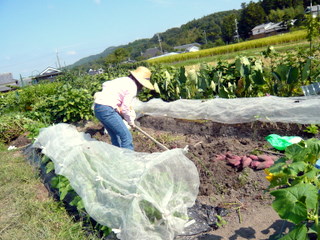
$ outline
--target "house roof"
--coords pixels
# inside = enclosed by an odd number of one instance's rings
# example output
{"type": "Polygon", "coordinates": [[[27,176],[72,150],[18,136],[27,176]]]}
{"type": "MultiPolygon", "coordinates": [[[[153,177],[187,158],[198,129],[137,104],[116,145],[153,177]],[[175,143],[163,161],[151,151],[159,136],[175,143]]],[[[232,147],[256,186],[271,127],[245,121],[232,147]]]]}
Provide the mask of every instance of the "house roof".
{"type": "Polygon", "coordinates": [[[161,55],[149,58],[149,59],[153,59],[162,57],[167,56],[179,54],[180,53],[175,52],[171,52],[169,53],[168,53],[161,55]]]}
{"type": "Polygon", "coordinates": [[[61,73],[61,71],[55,68],[49,67],[48,67],[39,74],[40,76],[49,75],[60,73],[61,73]]]}
{"type": "Polygon", "coordinates": [[[0,74],[0,84],[6,84],[11,83],[16,81],[14,79],[13,81],[12,74],[12,73],[4,73],[0,74]]]}
{"type": "MultiPolygon", "coordinates": [[[[311,7],[311,12],[320,12],[320,5],[316,5],[314,6],[311,7]]],[[[305,13],[309,13],[310,11],[310,6],[306,8],[305,13]]]]}
{"type": "Polygon", "coordinates": [[[253,31],[260,29],[267,29],[273,24],[275,24],[271,22],[269,23],[261,24],[254,27],[252,30],[253,31]]]}
{"type": "Polygon", "coordinates": [[[42,79],[53,78],[55,76],[62,74],[62,71],[58,69],[51,67],[47,67],[46,69],[42,71],[39,75],[34,76],[33,79],[37,79],[38,80],[42,79]]]}
{"type": "Polygon", "coordinates": [[[200,47],[201,45],[198,43],[191,43],[189,44],[182,45],[180,46],[175,46],[174,49],[186,49],[196,46],[196,47],[200,47]]]}
{"type": "Polygon", "coordinates": [[[259,34],[259,32],[262,33],[269,33],[275,31],[281,30],[282,29],[286,29],[286,27],[282,25],[282,22],[275,23],[269,22],[270,23],[262,24],[258,25],[253,28],[252,30],[253,34],[257,31],[259,34]],[[262,31],[262,32],[259,31],[263,30],[262,31]]]}
{"type": "Polygon", "coordinates": [[[151,48],[147,49],[146,50],[143,54],[143,56],[149,57],[153,57],[157,55],[158,53],[162,53],[161,52],[156,46],[155,48],[151,48]]]}
{"type": "Polygon", "coordinates": [[[0,92],[8,91],[12,89],[11,88],[6,86],[7,85],[12,85],[17,86],[17,81],[12,77],[12,73],[3,73],[1,74],[0,75],[0,92]]]}

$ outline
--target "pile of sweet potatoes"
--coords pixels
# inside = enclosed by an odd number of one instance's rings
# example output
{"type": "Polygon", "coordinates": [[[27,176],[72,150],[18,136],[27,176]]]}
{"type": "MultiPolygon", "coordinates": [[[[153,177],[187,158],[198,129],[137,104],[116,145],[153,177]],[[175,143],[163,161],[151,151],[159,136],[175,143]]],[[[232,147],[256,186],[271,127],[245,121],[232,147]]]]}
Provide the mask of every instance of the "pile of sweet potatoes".
{"type": "Polygon", "coordinates": [[[216,156],[216,160],[222,160],[226,161],[229,165],[239,168],[244,168],[249,167],[258,170],[268,168],[274,164],[274,161],[278,158],[274,156],[264,155],[255,155],[251,154],[242,156],[236,155],[229,153],[225,153],[227,154],[220,154],[216,156]]]}

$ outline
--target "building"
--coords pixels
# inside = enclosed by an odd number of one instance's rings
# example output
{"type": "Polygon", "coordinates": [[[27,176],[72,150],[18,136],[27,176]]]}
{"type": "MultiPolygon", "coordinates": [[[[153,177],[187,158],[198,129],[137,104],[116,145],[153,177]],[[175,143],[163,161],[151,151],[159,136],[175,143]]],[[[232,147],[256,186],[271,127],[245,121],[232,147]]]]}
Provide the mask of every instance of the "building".
{"type": "Polygon", "coordinates": [[[179,46],[175,46],[174,49],[181,52],[193,52],[198,51],[200,50],[200,46],[202,46],[198,43],[190,43],[192,44],[187,44],[179,46]]]}
{"type": "Polygon", "coordinates": [[[54,81],[56,77],[64,73],[62,71],[55,68],[49,67],[48,67],[38,75],[34,77],[33,78],[36,83],[40,83],[38,82],[45,80],[54,81]]]}
{"type": "Polygon", "coordinates": [[[156,56],[148,59],[154,59],[163,57],[168,56],[179,54],[180,53],[174,52],[169,52],[171,53],[166,53],[162,55],[156,56]]]}
{"type": "Polygon", "coordinates": [[[320,5],[314,5],[316,6],[311,6],[310,8],[310,6],[306,8],[305,13],[307,14],[311,13],[311,14],[313,18],[320,17],[320,5]]]}
{"type": "MultiPolygon", "coordinates": [[[[270,22],[268,23],[267,23],[255,26],[251,31],[252,31],[252,37],[250,37],[254,39],[266,37],[274,35],[287,31],[287,27],[282,22],[274,23],[270,22]]],[[[292,25],[294,22],[293,20],[292,25]]]]}
{"type": "Polygon", "coordinates": [[[91,75],[95,75],[104,73],[104,70],[101,68],[97,69],[99,70],[90,69],[88,70],[88,74],[91,75]]]}
{"type": "Polygon", "coordinates": [[[147,59],[157,56],[162,55],[162,53],[156,46],[155,48],[151,48],[147,49],[146,50],[143,54],[142,52],[142,57],[146,59],[147,59]]]}
{"type": "Polygon", "coordinates": [[[7,92],[12,90],[18,87],[18,80],[13,79],[12,74],[13,73],[4,73],[0,74],[0,92],[7,92]]]}

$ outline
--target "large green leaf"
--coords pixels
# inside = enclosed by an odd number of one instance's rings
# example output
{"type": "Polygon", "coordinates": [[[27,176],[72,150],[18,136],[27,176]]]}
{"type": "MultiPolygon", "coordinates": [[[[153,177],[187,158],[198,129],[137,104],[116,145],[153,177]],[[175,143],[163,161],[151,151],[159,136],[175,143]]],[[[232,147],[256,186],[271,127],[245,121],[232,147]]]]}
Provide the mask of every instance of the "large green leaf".
{"type": "Polygon", "coordinates": [[[303,67],[302,74],[302,81],[306,80],[310,74],[311,59],[308,59],[304,65],[303,67]]]}
{"type": "Polygon", "coordinates": [[[298,82],[299,72],[298,68],[296,67],[291,67],[289,70],[287,79],[287,83],[289,84],[296,83],[298,82]]]}
{"type": "Polygon", "coordinates": [[[219,92],[219,97],[224,98],[229,98],[229,94],[227,89],[222,85],[221,87],[220,85],[219,92]]]}
{"type": "Polygon", "coordinates": [[[289,174],[291,176],[297,176],[300,172],[304,172],[304,171],[308,165],[308,164],[303,161],[298,161],[300,162],[294,162],[288,166],[288,167],[285,172],[289,174]]]}
{"type": "Polygon", "coordinates": [[[209,87],[209,85],[207,79],[203,76],[199,76],[198,79],[198,88],[205,90],[209,87]]]}
{"type": "Polygon", "coordinates": [[[281,81],[281,77],[279,73],[276,72],[272,72],[273,77],[278,81],[281,81]]]}
{"type": "Polygon", "coordinates": [[[308,232],[308,230],[306,226],[304,225],[300,225],[296,227],[286,235],[279,240],[307,240],[309,239],[307,234],[308,232]]]}
{"type": "Polygon", "coordinates": [[[252,78],[255,84],[260,85],[262,85],[266,83],[265,79],[264,78],[263,72],[261,71],[254,71],[254,74],[253,72],[252,78]]]}
{"type": "Polygon", "coordinates": [[[295,161],[303,161],[303,158],[304,160],[306,153],[309,151],[302,145],[304,144],[292,144],[286,148],[285,154],[287,158],[292,160],[295,161]]]}
{"type": "Polygon", "coordinates": [[[184,67],[180,67],[179,71],[179,75],[178,80],[180,84],[181,85],[185,85],[187,81],[187,78],[185,73],[185,69],[184,67]]]}
{"type": "Polygon", "coordinates": [[[320,156],[320,141],[318,139],[312,138],[314,139],[309,139],[306,141],[305,142],[308,148],[318,159],[320,156]]]}
{"type": "Polygon", "coordinates": [[[275,72],[277,76],[277,79],[281,81],[286,81],[287,79],[288,74],[291,67],[286,65],[280,64],[282,65],[278,65],[275,72]]]}
{"type": "Polygon", "coordinates": [[[243,77],[244,73],[243,66],[240,58],[237,58],[235,61],[235,66],[236,72],[240,73],[239,74],[239,76],[243,77]]]}
{"type": "Polygon", "coordinates": [[[314,185],[307,183],[300,183],[295,186],[277,190],[272,191],[271,193],[275,198],[272,204],[273,208],[277,211],[280,217],[287,220],[297,224],[306,219],[307,219],[309,209],[310,210],[315,210],[317,205],[318,195],[318,189],[314,185]]]}

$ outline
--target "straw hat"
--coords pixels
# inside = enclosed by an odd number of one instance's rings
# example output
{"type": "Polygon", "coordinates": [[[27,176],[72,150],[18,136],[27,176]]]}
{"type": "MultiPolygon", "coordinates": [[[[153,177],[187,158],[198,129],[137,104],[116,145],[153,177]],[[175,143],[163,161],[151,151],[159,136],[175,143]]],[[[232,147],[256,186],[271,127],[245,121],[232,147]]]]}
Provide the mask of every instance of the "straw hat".
{"type": "Polygon", "coordinates": [[[149,89],[154,90],[153,84],[150,82],[151,72],[148,68],[141,66],[136,69],[137,70],[131,71],[129,71],[132,75],[140,84],[149,89]]]}

